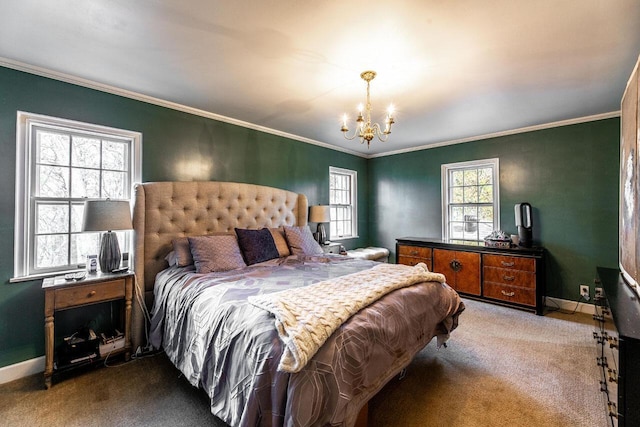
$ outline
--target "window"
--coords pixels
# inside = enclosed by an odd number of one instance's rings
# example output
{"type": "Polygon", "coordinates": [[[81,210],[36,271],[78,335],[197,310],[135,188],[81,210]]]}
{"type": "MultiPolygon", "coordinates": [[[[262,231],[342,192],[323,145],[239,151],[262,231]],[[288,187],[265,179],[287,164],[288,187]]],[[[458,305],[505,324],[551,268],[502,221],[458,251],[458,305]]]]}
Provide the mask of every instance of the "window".
{"type": "Polygon", "coordinates": [[[443,239],[470,244],[477,244],[483,241],[491,232],[500,228],[499,213],[499,164],[498,159],[482,160],[442,165],[443,229],[443,239]]]}
{"type": "Polygon", "coordinates": [[[331,218],[330,227],[330,240],[357,237],[357,172],[350,170],[330,167],[330,214],[331,218]]]}
{"type": "MultiPolygon", "coordinates": [[[[16,209],[14,281],[77,269],[78,264],[84,263],[88,254],[98,254],[100,233],[81,233],[84,201],[102,199],[130,200],[133,182],[140,182],[140,154],[141,134],[133,132],[76,122],[28,113],[18,112],[16,179],[16,209]]],[[[129,233],[119,232],[119,240],[125,252],[129,247],[129,233]]]]}

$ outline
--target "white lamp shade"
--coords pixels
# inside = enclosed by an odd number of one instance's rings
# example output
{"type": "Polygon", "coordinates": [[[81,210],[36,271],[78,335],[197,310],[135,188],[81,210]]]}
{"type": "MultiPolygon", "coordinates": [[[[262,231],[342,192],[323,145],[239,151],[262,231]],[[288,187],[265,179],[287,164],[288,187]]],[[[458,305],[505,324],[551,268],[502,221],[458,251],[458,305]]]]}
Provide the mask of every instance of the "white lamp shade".
{"type": "Polygon", "coordinates": [[[84,207],[84,213],[82,231],[101,231],[124,230],[132,229],[132,222],[129,202],[125,201],[102,200],[96,201],[86,201],[84,207]]]}
{"type": "Polygon", "coordinates": [[[315,205],[310,207],[309,222],[319,223],[323,223],[330,222],[330,206],[326,205],[315,205]]]}

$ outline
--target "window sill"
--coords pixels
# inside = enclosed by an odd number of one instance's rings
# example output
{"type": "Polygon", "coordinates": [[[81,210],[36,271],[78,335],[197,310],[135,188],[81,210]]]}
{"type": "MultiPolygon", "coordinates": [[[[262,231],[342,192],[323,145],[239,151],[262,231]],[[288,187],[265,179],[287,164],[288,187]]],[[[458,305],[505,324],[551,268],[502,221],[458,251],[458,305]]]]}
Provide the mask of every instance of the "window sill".
{"type": "Polygon", "coordinates": [[[9,283],[18,283],[32,281],[63,275],[68,273],[72,273],[82,271],[85,269],[71,269],[68,270],[52,272],[36,274],[25,276],[13,277],[9,279],[9,283]]]}
{"type": "Polygon", "coordinates": [[[355,239],[359,238],[358,234],[354,236],[342,237],[331,237],[330,240],[331,242],[342,241],[346,240],[355,239]]]}

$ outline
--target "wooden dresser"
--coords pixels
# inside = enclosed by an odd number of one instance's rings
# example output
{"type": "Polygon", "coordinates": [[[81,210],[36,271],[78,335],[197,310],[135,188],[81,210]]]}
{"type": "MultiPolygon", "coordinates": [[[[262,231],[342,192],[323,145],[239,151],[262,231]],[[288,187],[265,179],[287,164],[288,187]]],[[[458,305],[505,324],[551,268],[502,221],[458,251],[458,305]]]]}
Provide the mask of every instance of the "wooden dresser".
{"type": "Polygon", "coordinates": [[[596,272],[604,290],[603,298],[596,299],[596,314],[593,318],[600,323],[600,327],[593,333],[601,356],[596,360],[602,372],[602,378],[600,382],[600,389],[607,396],[607,412],[613,424],[619,427],[640,425],[640,303],[638,295],[625,283],[618,269],[598,267],[596,272]],[[608,321],[606,316],[610,311],[615,328],[613,332],[606,331],[604,326],[608,321]]]}
{"type": "Polygon", "coordinates": [[[458,244],[435,239],[412,237],[397,238],[396,247],[397,263],[411,266],[423,261],[432,271],[444,274],[447,279],[447,283],[463,295],[502,304],[535,311],[539,315],[543,315],[545,287],[544,249],[539,247],[502,249],[458,244]]]}

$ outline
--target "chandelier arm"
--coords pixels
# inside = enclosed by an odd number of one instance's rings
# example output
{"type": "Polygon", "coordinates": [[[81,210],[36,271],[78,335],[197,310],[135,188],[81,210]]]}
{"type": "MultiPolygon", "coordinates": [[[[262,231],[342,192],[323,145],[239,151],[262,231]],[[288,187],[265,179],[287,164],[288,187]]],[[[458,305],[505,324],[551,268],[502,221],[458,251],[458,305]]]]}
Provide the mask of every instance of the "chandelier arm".
{"type": "Polygon", "coordinates": [[[343,131],[343,135],[345,139],[350,140],[352,140],[356,138],[356,137],[360,137],[361,139],[360,143],[361,143],[365,142],[362,139],[363,135],[360,126],[356,126],[356,128],[353,135],[352,136],[348,136],[347,131],[343,131]]]}
{"type": "Polygon", "coordinates": [[[353,140],[357,136],[357,132],[354,133],[351,137],[347,136],[347,133],[345,132],[343,132],[343,135],[345,139],[349,140],[353,140]]]}
{"type": "Polygon", "coordinates": [[[381,142],[386,142],[387,139],[390,132],[388,133],[386,133],[382,131],[380,126],[378,123],[374,123],[373,128],[375,131],[376,135],[381,142]]]}

